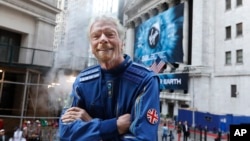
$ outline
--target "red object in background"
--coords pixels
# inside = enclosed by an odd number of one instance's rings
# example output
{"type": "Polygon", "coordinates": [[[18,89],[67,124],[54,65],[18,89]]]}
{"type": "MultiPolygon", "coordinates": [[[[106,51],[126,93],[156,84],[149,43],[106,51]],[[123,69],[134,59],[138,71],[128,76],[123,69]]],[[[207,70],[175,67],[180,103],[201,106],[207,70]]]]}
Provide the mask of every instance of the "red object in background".
{"type": "Polygon", "coordinates": [[[0,129],[3,129],[3,119],[0,119],[0,129]]]}

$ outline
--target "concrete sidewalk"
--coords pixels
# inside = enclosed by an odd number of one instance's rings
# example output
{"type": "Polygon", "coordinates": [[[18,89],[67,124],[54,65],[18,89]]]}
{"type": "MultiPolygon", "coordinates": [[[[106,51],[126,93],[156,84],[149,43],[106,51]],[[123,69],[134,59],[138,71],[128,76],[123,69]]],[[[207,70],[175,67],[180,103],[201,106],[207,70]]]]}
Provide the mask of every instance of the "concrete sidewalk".
{"type": "MultiPolygon", "coordinates": [[[[203,130],[202,134],[202,138],[201,135],[200,131],[196,130],[197,131],[191,130],[190,131],[190,137],[188,141],[205,141],[204,132],[203,130]]],[[[209,132],[208,131],[206,141],[215,141],[216,137],[217,139],[218,134],[213,133],[209,132]]],[[[171,141],[178,141],[176,129],[175,131],[174,127],[171,127],[170,125],[169,130],[172,130],[174,136],[174,140],[171,141]]],[[[158,141],[162,141],[162,134],[161,127],[162,127],[160,124],[158,131],[158,141]]],[[[227,136],[228,135],[222,135],[222,136],[220,141],[228,141],[227,136]]],[[[183,141],[183,133],[180,140],[181,141],[183,141]]],[[[167,141],[170,141],[170,139],[168,136],[167,141]]]]}

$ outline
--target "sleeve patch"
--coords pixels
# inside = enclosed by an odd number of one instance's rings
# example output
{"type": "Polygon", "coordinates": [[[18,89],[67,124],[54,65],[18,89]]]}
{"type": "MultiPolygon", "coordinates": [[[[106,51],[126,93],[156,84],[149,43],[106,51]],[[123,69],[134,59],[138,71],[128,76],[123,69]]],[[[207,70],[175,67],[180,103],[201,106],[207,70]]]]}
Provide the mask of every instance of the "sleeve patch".
{"type": "Polygon", "coordinates": [[[151,124],[157,124],[159,119],[159,117],[156,109],[149,109],[147,112],[147,116],[146,114],[148,122],[151,124]]]}

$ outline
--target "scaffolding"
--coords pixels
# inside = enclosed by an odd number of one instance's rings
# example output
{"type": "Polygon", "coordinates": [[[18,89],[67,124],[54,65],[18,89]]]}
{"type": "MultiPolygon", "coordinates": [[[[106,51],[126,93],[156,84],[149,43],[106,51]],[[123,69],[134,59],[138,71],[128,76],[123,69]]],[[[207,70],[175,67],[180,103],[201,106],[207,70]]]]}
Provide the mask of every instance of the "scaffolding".
{"type": "Polygon", "coordinates": [[[41,82],[41,73],[37,71],[28,69],[24,72],[13,72],[11,73],[7,71],[1,71],[0,74],[0,118],[3,123],[3,127],[8,131],[10,136],[12,136],[15,130],[19,129],[23,130],[23,128],[27,126],[27,122],[36,123],[36,121],[39,121],[41,128],[41,135],[44,138],[52,138],[56,133],[58,125],[58,121],[60,114],[62,105],[64,104],[65,95],[59,96],[55,92],[55,87],[53,86],[48,87],[50,84],[43,84],[39,82],[41,82]],[[52,94],[53,96],[59,98],[56,100],[52,98],[52,94]]]}

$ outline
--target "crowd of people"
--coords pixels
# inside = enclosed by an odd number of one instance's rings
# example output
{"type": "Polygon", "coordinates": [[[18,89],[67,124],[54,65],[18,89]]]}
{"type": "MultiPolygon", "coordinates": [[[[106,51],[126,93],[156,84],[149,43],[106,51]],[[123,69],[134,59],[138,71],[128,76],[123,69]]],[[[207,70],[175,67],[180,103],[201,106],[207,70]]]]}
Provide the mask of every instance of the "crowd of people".
{"type": "Polygon", "coordinates": [[[5,129],[1,129],[0,132],[0,141],[42,141],[40,140],[47,141],[55,141],[59,140],[58,137],[58,123],[56,122],[47,123],[47,125],[43,127],[40,121],[41,120],[36,120],[32,121],[29,120],[25,121],[24,120],[23,126],[19,128],[20,127],[15,127],[14,131],[11,133],[11,131],[9,131],[10,134],[6,135],[6,133],[5,129]]]}
{"type": "Polygon", "coordinates": [[[182,136],[183,137],[183,141],[188,141],[190,137],[190,128],[187,122],[188,121],[181,122],[180,120],[176,125],[170,126],[173,127],[174,128],[168,128],[170,127],[169,123],[168,122],[164,122],[161,128],[162,134],[161,132],[162,136],[162,141],[174,141],[175,135],[174,137],[174,133],[176,133],[177,141],[181,141],[182,136]]]}

